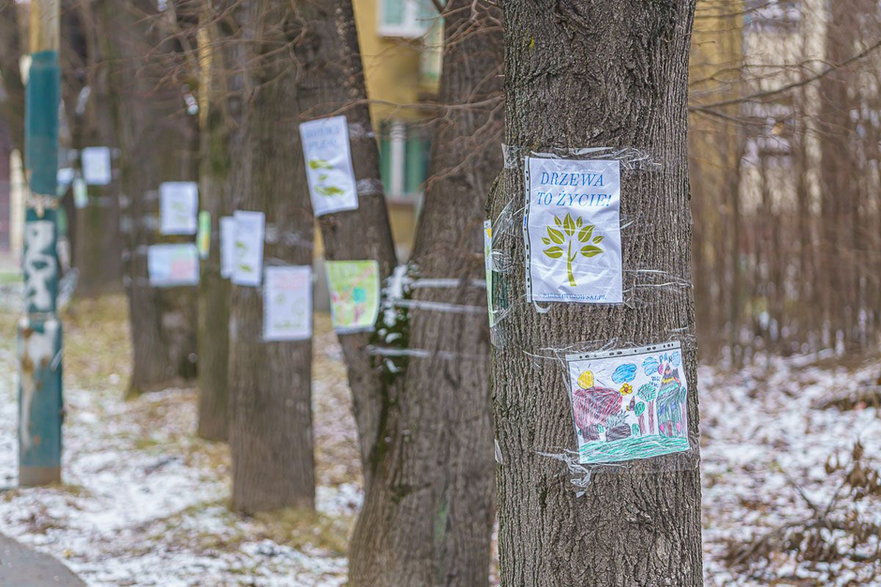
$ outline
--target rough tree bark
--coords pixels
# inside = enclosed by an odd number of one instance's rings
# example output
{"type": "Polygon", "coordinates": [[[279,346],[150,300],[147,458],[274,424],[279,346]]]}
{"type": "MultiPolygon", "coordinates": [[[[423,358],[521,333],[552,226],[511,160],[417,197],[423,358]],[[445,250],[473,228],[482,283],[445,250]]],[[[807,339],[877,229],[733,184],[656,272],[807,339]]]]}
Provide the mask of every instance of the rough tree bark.
{"type": "MultiPolygon", "coordinates": [[[[559,453],[561,447],[574,447],[575,436],[563,371],[556,360],[537,361],[525,353],[587,340],[623,340],[648,343],[667,340],[675,328],[693,333],[694,313],[690,290],[672,294],[650,289],[637,308],[554,303],[547,314],[538,314],[530,303],[517,303],[505,322],[505,346],[495,351],[493,366],[493,399],[497,438],[502,462],[498,469],[501,574],[504,585],[701,585],[700,489],[697,451],[630,465],[618,472],[596,473],[581,498],[561,463],[536,453],[559,453]]],[[[689,274],[691,237],[686,152],[686,110],[688,49],[695,1],[641,2],[586,0],[508,0],[505,4],[506,56],[506,143],[535,151],[553,147],[631,146],[647,150],[663,165],[659,171],[622,172],[622,215],[652,220],[633,233],[623,232],[623,268],[652,267],[684,277],[689,274]]],[[[503,188],[490,194],[493,218],[508,201],[518,206],[524,199],[522,160],[518,169],[505,170],[503,188]]],[[[512,239],[502,252],[512,255],[514,271],[505,275],[510,300],[521,300],[525,294],[523,239],[512,239]]],[[[698,431],[695,345],[690,335],[683,340],[683,358],[689,389],[689,431],[698,431]]]]}
{"type": "MultiPolygon", "coordinates": [[[[62,15],[63,71],[64,79],[63,98],[70,136],[70,147],[77,150],[96,145],[116,147],[113,122],[108,108],[107,63],[100,54],[99,45],[100,32],[95,30],[95,22],[91,2],[66,1],[62,15]]],[[[122,236],[119,230],[118,178],[113,180],[108,186],[88,186],[89,198],[86,207],[76,209],[70,219],[69,229],[72,248],[72,265],[78,269],[77,296],[90,297],[121,290],[123,266],[119,252],[122,248],[122,236]]]]}
{"type": "MultiPolygon", "coordinates": [[[[235,43],[240,47],[232,69],[242,74],[243,91],[242,142],[241,155],[230,170],[230,187],[238,198],[236,209],[264,211],[266,218],[266,238],[264,248],[264,265],[312,265],[313,218],[307,194],[296,187],[307,183],[298,134],[298,70],[291,51],[300,34],[300,24],[292,3],[235,2],[226,19],[237,28],[235,43]]],[[[262,341],[263,301],[261,288],[233,285],[230,312],[229,395],[231,416],[229,435],[233,462],[233,508],[241,512],[253,512],[289,507],[314,508],[314,471],[311,403],[311,341],[266,342],[262,341]]]]}
{"type": "MultiPolygon", "coordinates": [[[[300,70],[295,98],[303,120],[344,113],[349,124],[350,146],[359,195],[359,209],[323,215],[317,218],[324,244],[324,257],[329,260],[377,260],[382,282],[392,274],[397,262],[379,169],[379,151],[368,108],[366,89],[351,0],[335,0],[321,3],[302,2],[297,5],[302,37],[294,48],[300,70]]],[[[366,351],[374,336],[370,331],[339,334],[353,397],[353,409],[359,433],[361,456],[365,477],[370,475],[369,462],[378,436],[385,403],[394,384],[366,351]]],[[[300,188],[305,199],[310,198],[304,182],[300,188]]]]}
{"type": "Polygon", "coordinates": [[[240,47],[231,37],[232,31],[224,19],[217,19],[210,6],[201,6],[198,45],[200,68],[200,208],[210,213],[211,231],[209,255],[200,264],[198,339],[199,371],[198,435],[209,440],[226,440],[228,436],[228,383],[230,283],[220,273],[220,217],[231,215],[233,195],[228,181],[232,162],[238,158],[241,134],[238,130],[241,124],[241,72],[235,71],[229,66],[240,47]]]}
{"type": "MultiPolygon", "coordinates": [[[[163,17],[152,0],[94,0],[92,5],[101,53],[108,62],[109,100],[121,155],[119,159],[122,216],[121,225],[127,249],[123,256],[126,268],[125,284],[129,300],[133,355],[133,367],[128,393],[136,394],[193,379],[196,374],[196,291],[193,287],[155,288],[149,284],[147,269],[147,246],[158,241],[159,184],[165,181],[186,181],[196,178],[195,150],[195,120],[185,115],[181,87],[169,75],[177,47],[157,21],[163,17]]],[[[162,237],[165,242],[182,239],[162,237]]]]}
{"type": "MultiPolygon", "coordinates": [[[[453,314],[400,309],[395,327],[403,336],[388,344],[380,334],[344,334],[339,337],[344,351],[360,439],[366,491],[365,506],[352,541],[350,579],[356,585],[454,584],[475,585],[487,583],[492,512],[492,448],[485,372],[481,368],[488,342],[485,313],[453,314]],[[381,367],[385,362],[369,356],[368,343],[400,350],[418,346],[437,354],[427,359],[395,360],[401,372],[393,373],[381,367]],[[464,355],[450,360],[444,352],[464,355]],[[450,328],[441,336],[441,323],[450,328]]],[[[428,190],[416,256],[419,276],[461,280],[458,286],[445,290],[418,290],[414,298],[469,307],[483,305],[485,293],[470,282],[482,277],[480,226],[484,194],[501,164],[498,146],[500,119],[498,70],[501,59],[501,33],[498,22],[487,24],[487,15],[496,13],[479,3],[455,1],[447,7],[447,39],[456,37],[447,56],[441,100],[452,105],[439,131],[431,165],[435,179],[428,190]],[[464,103],[481,101],[494,96],[497,102],[472,108],[464,103]]],[[[298,7],[304,29],[296,50],[303,73],[296,97],[305,119],[344,113],[348,120],[359,195],[359,209],[319,217],[328,260],[377,259],[383,279],[389,276],[396,262],[378,172],[378,151],[370,123],[356,30],[350,0],[324,3],[301,3],[298,7]]]]}
{"type": "Polygon", "coordinates": [[[20,6],[14,1],[0,1],[0,72],[2,72],[2,90],[0,90],[0,115],[9,132],[10,142],[13,149],[23,150],[24,140],[24,116],[25,90],[20,75],[19,61],[23,45],[20,36],[19,24],[20,6]]]}
{"type": "Polygon", "coordinates": [[[451,287],[414,287],[408,315],[410,348],[429,352],[428,356],[410,359],[403,377],[403,387],[381,430],[383,448],[372,462],[363,508],[355,529],[350,553],[352,582],[361,585],[484,585],[488,584],[491,535],[494,513],[494,458],[488,387],[489,338],[484,289],[474,285],[484,278],[482,228],[485,195],[502,165],[500,143],[503,111],[501,69],[503,46],[500,10],[485,2],[450,0],[444,9],[445,47],[439,99],[442,111],[433,140],[429,179],[409,272],[415,280],[454,280],[451,287]]]}

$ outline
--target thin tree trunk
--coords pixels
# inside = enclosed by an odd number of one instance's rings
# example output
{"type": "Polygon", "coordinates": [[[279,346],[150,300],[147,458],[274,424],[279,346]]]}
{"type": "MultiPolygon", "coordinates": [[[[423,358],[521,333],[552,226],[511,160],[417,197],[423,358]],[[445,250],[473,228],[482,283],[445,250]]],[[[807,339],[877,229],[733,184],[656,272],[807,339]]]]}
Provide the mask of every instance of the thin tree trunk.
{"type": "MultiPolygon", "coordinates": [[[[108,105],[108,63],[100,54],[98,33],[91,3],[68,1],[62,15],[65,71],[64,105],[70,132],[70,147],[81,152],[83,148],[93,146],[116,147],[113,121],[108,105]]],[[[105,186],[88,186],[89,197],[85,207],[77,208],[69,218],[72,250],[72,264],[78,271],[76,294],[82,297],[94,297],[122,289],[123,260],[119,252],[122,248],[122,236],[119,229],[119,181],[115,179],[105,186]]]]}
{"type": "Polygon", "coordinates": [[[200,368],[198,375],[199,396],[197,433],[200,437],[211,440],[226,440],[228,436],[229,409],[228,386],[230,288],[229,279],[221,276],[220,218],[231,214],[233,195],[229,183],[230,168],[238,157],[241,135],[237,130],[241,123],[241,72],[231,68],[232,58],[240,49],[227,27],[215,21],[214,12],[204,5],[199,15],[198,47],[200,60],[200,208],[210,215],[210,243],[208,257],[201,260],[198,300],[199,316],[197,335],[200,368]]]}
{"type": "Polygon", "coordinates": [[[439,100],[444,105],[475,103],[482,105],[451,109],[439,120],[432,150],[431,169],[410,271],[416,280],[456,280],[455,287],[414,288],[409,316],[409,347],[430,353],[427,357],[411,359],[406,370],[403,393],[385,423],[381,436],[387,440],[387,450],[374,460],[361,517],[356,526],[350,553],[352,581],[359,585],[483,585],[488,584],[495,472],[488,388],[488,324],[486,314],[467,311],[485,304],[486,291],[473,285],[484,276],[481,233],[485,195],[502,165],[500,148],[503,106],[500,75],[503,41],[499,10],[482,1],[450,0],[444,10],[445,48],[439,100]]]}
{"type": "Polygon", "coordinates": [[[22,8],[18,3],[12,1],[0,2],[0,68],[3,72],[2,81],[3,95],[0,99],[0,115],[4,120],[9,132],[11,147],[23,152],[24,142],[24,126],[25,90],[20,75],[19,60],[26,48],[20,36],[20,28],[19,18],[22,8]]]}
{"type": "MultiPolygon", "coordinates": [[[[528,354],[585,340],[624,340],[647,344],[668,339],[675,328],[693,333],[694,313],[691,292],[642,294],[639,308],[555,304],[547,314],[538,314],[529,302],[516,305],[506,324],[506,345],[494,353],[493,388],[497,438],[503,463],[498,470],[500,523],[499,544],[502,579],[506,585],[702,585],[700,491],[697,445],[689,453],[629,464],[613,472],[595,474],[581,498],[559,462],[538,454],[573,446],[575,437],[562,368],[553,360],[538,361],[528,354]]],[[[647,150],[663,165],[662,170],[622,173],[622,214],[652,220],[631,237],[624,233],[623,268],[649,267],[680,276],[688,275],[691,242],[686,151],[687,56],[695,1],[643,3],[559,0],[555,2],[506,1],[506,34],[507,144],[535,150],[551,147],[631,146],[647,150]]],[[[688,427],[694,436],[698,427],[695,347],[688,336],[683,341],[683,363],[689,388],[688,427]]],[[[504,189],[491,194],[491,209],[495,216],[507,202],[523,202],[523,164],[505,174],[504,189]]],[[[516,239],[503,251],[512,255],[514,271],[506,276],[512,300],[525,297],[523,241],[516,239]]]]}
{"type": "Polygon", "coordinates": [[[152,0],[96,0],[92,3],[97,24],[96,31],[102,54],[109,63],[110,106],[121,153],[119,160],[122,216],[120,222],[127,249],[123,256],[126,268],[125,282],[129,300],[133,358],[132,374],[128,394],[135,394],[184,382],[196,376],[196,292],[194,287],[155,288],[150,285],[147,270],[147,246],[159,242],[183,241],[187,239],[163,237],[158,233],[159,187],[161,182],[193,180],[196,176],[194,119],[186,116],[180,88],[166,77],[176,49],[157,22],[162,17],[152,0]]]}
{"type": "MultiPolygon", "coordinates": [[[[263,300],[261,288],[233,285],[230,309],[229,395],[231,415],[229,435],[233,464],[232,508],[246,513],[289,507],[314,508],[315,487],[311,406],[311,341],[264,342],[263,337],[263,300]]],[[[264,265],[312,265],[313,222],[309,200],[299,186],[307,183],[298,136],[298,66],[288,49],[298,41],[300,24],[290,3],[237,2],[229,14],[239,28],[235,43],[241,48],[232,68],[243,75],[242,149],[230,172],[231,188],[238,198],[237,209],[264,211],[267,231],[264,247],[264,265]]]]}

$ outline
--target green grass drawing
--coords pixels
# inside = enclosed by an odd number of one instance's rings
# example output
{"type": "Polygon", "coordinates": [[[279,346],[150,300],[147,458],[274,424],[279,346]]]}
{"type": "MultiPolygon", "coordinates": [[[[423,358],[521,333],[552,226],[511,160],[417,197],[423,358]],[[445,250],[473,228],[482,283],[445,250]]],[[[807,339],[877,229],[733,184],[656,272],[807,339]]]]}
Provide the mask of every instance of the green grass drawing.
{"type": "Polygon", "coordinates": [[[611,441],[594,441],[580,446],[581,463],[606,463],[653,457],[689,450],[689,440],[685,437],[653,435],[644,435],[642,436],[633,436],[619,440],[611,441]]]}
{"type": "Polygon", "coordinates": [[[542,237],[543,244],[550,246],[542,251],[546,256],[553,259],[561,258],[565,254],[567,262],[567,272],[568,286],[577,287],[573,271],[573,264],[579,253],[583,256],[589,258],[602,254],[604,250],[599,245],[605,238],[600,235],[594,236],[595,225],[585,224],[581,217],[572,218],[571,214],[567,213],[563,219],[554,216],[554,226],[546,226],[547,237],[542,237]],[[576,252],[572,252],[572,243],[576,243],[576,252]],[[579,244],[583,245],[578,251],[579,244]],[[567,246],[565,251],[563,245],[567,246]]]}

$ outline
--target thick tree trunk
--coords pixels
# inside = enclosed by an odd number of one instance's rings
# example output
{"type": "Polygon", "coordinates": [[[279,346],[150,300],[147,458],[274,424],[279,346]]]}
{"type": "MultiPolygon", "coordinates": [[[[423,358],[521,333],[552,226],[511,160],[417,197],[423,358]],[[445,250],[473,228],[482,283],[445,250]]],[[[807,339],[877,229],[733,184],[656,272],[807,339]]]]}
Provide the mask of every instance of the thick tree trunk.
{"type": "MultiPolygon", "coordinates": [[[[668,340],[674,332],[694,333],[693,304],[689,290],[672,291],[641,290],[638,308],[555,303],[547,314],[538,314],[531,303],[517,302],[505,323],[506,344],[494,356],[493,392],[497,439],[503,463],[498,468],[501,573],[505,585],[702,585],[698,447],[687,453],[627,464],[621,469],[594,474],[582,497],[559,462],[537,453],[559,453],[561,447],[574,448],[575,436],[564,374],[556,360],[538,361],[529,355],[587,340],[650,343],[668,340]]],[[[507,144],[538,151],[552,147],[635,147],[649,151],[663,167],[657,171],[622,172],[622,214],[642,221],[640,228],[623,233],[623,269],[650,267],[686,278],[689,270],[691,238],[686,151],[686,109],[688,49],[695,0],[645,3],[560,0],[546,1],[509,0],[505,3],[506,27],[507,144]]],[[[695,345],[691,336],[683,337],[683,360],[689,389],[688,428],[695,436],[698,428],[695,345]]],[[[518,169],[506,170],[504,188],[490,197],[494,217],[507,202],[519,208],[524,198],[522,160],[518,169]]],[[[513,272],[504,276],[511,301],[525,297],[524,244],[518,237],[503,251],[513,258],[513,272]]],[[[634,281],[625,277],[625,289],[634,281]]]]}
{"type": "Polygon", "coordinates": [[[199,44],[200,68],[200,208],[210,214],[211,233],[208,257],[200,261],[199,314],[197,337],[199,360],[198,436],[211,440],[226,440],[228,436],[229,409],[228,387],[230,283],[220,272],[220,217],[231,215],[233,194],[230,188],[229,175],[233,160],[237,160],[242,134],[236,130],[241,123],[241,74],[228,67],[239,49],[227,28],[214,21],[213,13],[206,5],[200,14],[199,44]]]}
{"type": "Polygon", "coordinates": [[[179,237],[160,237],[158,229],[159,187],[161,182],[193,180],[196,176],[194,143],[196,136],[193,118],[185,116],[180,87],[169,80],[169,57],[175,49],[157,22],[160,18],[153,0],[97,0],[93,3],[102,54],[109,63],[109,84],[114,90],[109,97],[121,155],[119,159],[122,215],[120,222],[127,249],[124,255],[126,270],[125,282],[129,300],[134,364],[128,393],[135,394],[176,384],[195,377],[196,290],[192,287],[154,288],[149,284],[147,268],[147,246],[159,242],[182,241],[179,237]]]}
{"type": "Polygon", "coordinates": [[[441,107],[452,106],[440,118],[433,141],[430,176],[410,269],[415,280],[409,316],[409,347],[429,355],[410,359],[404,378],[404,388],[394,409],[389,410],[381,435],[386,446],[372,463],[363,510],[355,529],[350,554],[352,582],[359,585],[484,585],[488,584],[495,473],[488,387],[488,324],[486,314],[472,309],[485,307],[486,290],[474,284],[484,278],[482,229],[485,195],[502,165],[500,147],[503,107],[500,78],[503,47],[500,11],[483,2],[451,0],[444,11],[445,47],[440,94],[441,107]],[[420,280],[445,280],[453,283],[447,287],[418,287],[420,280]]]}
{"type": "MultiPolygon", "coordinates": [[[[263,288],[232,285],[230,333],[229,386],[231,416],[229,433],[233,464],[233,507],[240,512],[253,512],[289,507],[314,507],[315,488],[311,407],[311,341],[263,342],[263,288]]],[[[234,42],[240,47],[232,70],[243,74],[242,154],[230,170],[230,187],[238,198],[237,209],[264,211],[267,237],[264,246],[264,265],[312,265],[313,219],[307,193],[295,188],[307,183],[298,136],[298,66],[288,49],[297,41],[300,25],[291,3],[238,2],[229,14],[240,30],[234,42]]]]}
{"type": "MultiPolygon", "coordinates": [[[[296,95],[302,120],[344,114],[349,124],[350,145],[360,206],[355,210],[322,215],[318,219],[324,245],[324,257],[328,260],[376,260],[379,265],[379,274],[383,284],[392,273],[397,262],[379,170],[379,150],[370,117],[360,51],[351,0],[334,0],[321,3],[299,2],[297,10],[302,28],[302,41],[293,48],[303,67],[296,95]]],[[[376,335],[371,332],[340,333],[339,340],[344,354],[358,432],[364,475],[370,476],[370,462],[388,407],[400,382],[382,370],[380,361],[370,355],[367,348],[376,335]]],[[[306,183],[301,183],[302,197],[309,199],[306,183]]]]}

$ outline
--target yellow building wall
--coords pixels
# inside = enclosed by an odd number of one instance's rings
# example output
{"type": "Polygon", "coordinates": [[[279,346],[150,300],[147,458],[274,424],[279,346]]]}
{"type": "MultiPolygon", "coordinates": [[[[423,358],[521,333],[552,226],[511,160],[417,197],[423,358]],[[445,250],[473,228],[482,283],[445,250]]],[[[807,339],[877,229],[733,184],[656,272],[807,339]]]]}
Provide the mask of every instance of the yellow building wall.
{"type": "Polygon", "coordinates": [[[425,117],[426,111],[412,106],[437,93],[437,83],[423,80],[421,73],[422,40],[384,37],[379,34],[379,0],[355,0],[353,4],[369,98],[373,101],[370,108],[374,126],[385,120],[394,119],[410,121],[425,117]]]}

